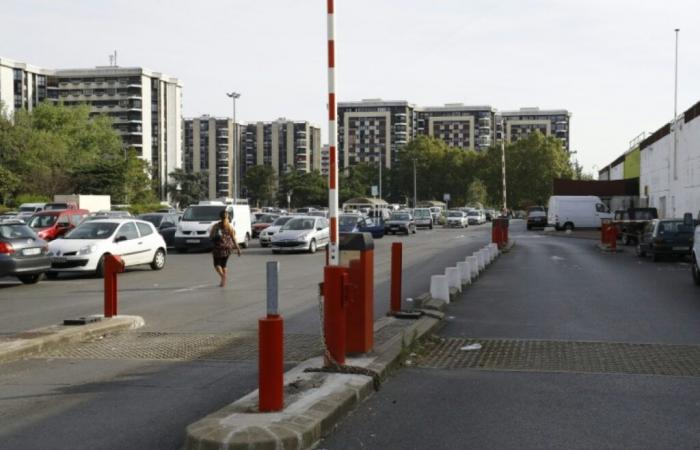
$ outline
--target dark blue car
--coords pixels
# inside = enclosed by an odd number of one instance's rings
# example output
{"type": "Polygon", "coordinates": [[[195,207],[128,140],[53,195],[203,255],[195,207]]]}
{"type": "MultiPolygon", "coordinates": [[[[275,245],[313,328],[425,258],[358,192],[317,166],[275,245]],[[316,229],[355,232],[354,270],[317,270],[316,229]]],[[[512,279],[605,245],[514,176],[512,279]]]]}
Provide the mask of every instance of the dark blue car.
{"type": "Polygon", "coordinates": [[[364,232],[371,233],[373,238],[382,238],[384,235],[384,225],[380,223],[374,223],[373,219],[367,218],[359,214],[341,214],[339,218],[339,230],[341,233],[364,232]]]}

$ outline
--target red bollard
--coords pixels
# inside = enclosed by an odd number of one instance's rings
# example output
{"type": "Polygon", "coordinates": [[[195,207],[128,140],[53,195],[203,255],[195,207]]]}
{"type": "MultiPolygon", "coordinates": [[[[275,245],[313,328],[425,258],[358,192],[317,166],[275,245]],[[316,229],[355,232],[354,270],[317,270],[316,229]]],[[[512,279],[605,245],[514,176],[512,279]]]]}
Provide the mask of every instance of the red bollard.
{"type": "Polygon", "coordinates": [[[355,259],[351,261],[348,271],[348,277],[351,284],[351,293],[346,287],[346,306],[345,310],[346,320],[346,353],[369,353],[373,347],[374,321],[374,286],[373,277],[374,273],[373,258],[373,250],[360,251],[360,260],[355,259]]]}
{"type": "Polygon", "coordinates": [[[345,364],[346,349],[346,339],[345,294],[345,289],[348,284],[347,277],[347,268],[340,266],[326,266],[324,269],[324,281],[323,285],[324,303],[324,322],[323,326],[325,341],[329,355],[324,355],[326,367],[335,363],[341,365],[345,364]]]}
{"type": "Polygon", "coordinates": [[[117,315],[117,273],[123,273],[125,269],[124,261],[118,256],[114,255],[105,255],[103,271],[104,275],[104,318],[110,318],[117,315]]]}
{"type": "Polygon", "coordinates": [[[608,242],[611,250],[616,250],[617,240],[617,230],[616,226],[612,225],[611,224],[608,228],[608,242]]]}
{"type": "Polygon", "coordinates": [[[270,412],[283,410],[284,405],[284,358],[283,319],[278,315],[268,315],[267,317],[259,319],[259,412],[270,412]]]}
{"type": "Polygon", "coordinates": [[[402,242],[393,242],[391,249],[391,290],[390,309],[390,313],[397,313],[401,311],[402,289],[402,242]]]}

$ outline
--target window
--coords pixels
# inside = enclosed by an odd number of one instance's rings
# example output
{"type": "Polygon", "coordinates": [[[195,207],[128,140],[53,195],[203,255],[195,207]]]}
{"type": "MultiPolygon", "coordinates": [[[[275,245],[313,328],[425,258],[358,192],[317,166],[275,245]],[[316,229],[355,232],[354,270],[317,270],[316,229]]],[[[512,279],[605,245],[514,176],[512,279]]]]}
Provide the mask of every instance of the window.
{"type": "Polygon", "coordinates": [[[117,237],[122,236],[126,236],[127,240],[135,239],[139,238],[136,226],[133,222],[128,222],[123,224],[117,233],[117,237]]]}
{"type": "Polygon", "coordinates": [[[70,220],[73,225],[76,226],[81,222],[84,216],[83,214],[74,214],[70,216],[70,220]]]}
{"type": "Polygon", "coordinates": [[[153,232],[152,227],[145,223],[138,223],[137,221],[137,226],[140,233],[142,237],[152,234],[153,232]]]}
{"type": "Polygon", "coordinates": [[[597,204],[596,205],[596,211],[599,212],[605,213],[608,212],[607,207],[603,204],[599,204],[601,203],[597,204]]]}

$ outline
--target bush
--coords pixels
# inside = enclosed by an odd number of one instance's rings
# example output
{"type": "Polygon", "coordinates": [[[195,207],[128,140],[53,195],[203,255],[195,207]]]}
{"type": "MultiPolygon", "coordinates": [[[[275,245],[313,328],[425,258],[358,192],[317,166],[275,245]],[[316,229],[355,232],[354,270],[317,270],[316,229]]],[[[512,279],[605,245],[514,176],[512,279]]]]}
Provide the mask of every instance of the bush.
{"type": "Polygon", "coordinates": [[[20,194],[15,197],[11,202],[12,206],[17,207],[24,203],[48,203],[53,200],[48,196],[33,194],[20,194]]]}
{"type": "Polygon", "coordinates": [[[127,208],[130,213],[135,216],[141,214],[158,211],[157,210],[165,207],[159,203],[152,203],[148,204],[132,204],[127,208]]]}

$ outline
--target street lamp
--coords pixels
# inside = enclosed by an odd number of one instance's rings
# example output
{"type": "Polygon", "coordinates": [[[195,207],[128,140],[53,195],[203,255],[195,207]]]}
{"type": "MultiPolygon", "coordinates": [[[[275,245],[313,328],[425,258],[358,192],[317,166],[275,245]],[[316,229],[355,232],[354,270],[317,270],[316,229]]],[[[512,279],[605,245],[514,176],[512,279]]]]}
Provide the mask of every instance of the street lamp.
{"type": "Polygon", "coordinates": [[[380,149],[378,153],[379,155],[379,179],[378,188],[379,198],[381,201],[382,197],[382,153],[380,149]]]}
{"type": "Polygon", "coordinates": [[[413,158],[413,201],[414,199],[413,207],[417,209],[417,187],[416,166],[416,158],[413,158]]]}
{"type": "Polygon", "coordinates": [[[240,98],[241,94],[236,92],[233,92],[225,94],[232,99],[233,109],[233,115],[232,119],[233,123],[233,150],[234,168],[233,172],[234,177],[233,184],[234,184],[233,195],[234,201],[237,199],[239,190],[238,189],[238,175],[239,169],[238,146],[238,138],[236,118],[236,99],[240,98]]]}

